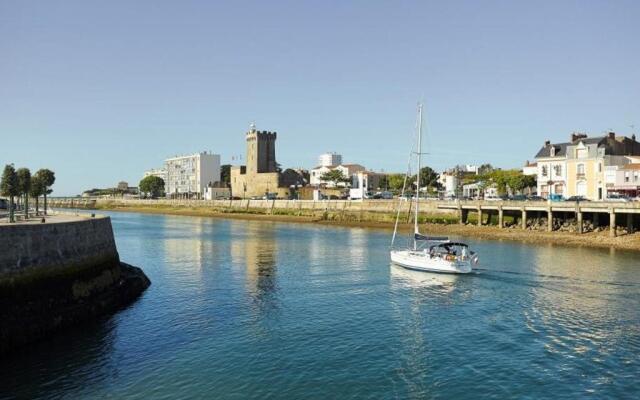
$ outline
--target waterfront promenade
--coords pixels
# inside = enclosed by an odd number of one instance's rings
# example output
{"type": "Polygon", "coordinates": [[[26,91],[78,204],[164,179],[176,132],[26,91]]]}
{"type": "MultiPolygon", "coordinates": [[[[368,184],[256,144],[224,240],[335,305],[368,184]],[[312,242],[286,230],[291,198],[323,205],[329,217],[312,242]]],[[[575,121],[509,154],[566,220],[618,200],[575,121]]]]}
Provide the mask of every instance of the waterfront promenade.
{"type": "MultiPolygon", "coordinates": [[[[507,217],[523,229],[530,229],[532,219],[545,221],[545,230],[552,232],[557,224],[570,220],[576,224],[576,233],[580,234],[585,232],[585,221],[589,221],[590,226],[608,228],[611,237],[615,237],[621,228],[630,233],[640,230],[640,203],[594,202],[508,201],[458,201],[422,200],[420,204],[420,213],[426,217],[433,217],[431,222],[437,222],[440,215],[443,222],[449,223],[455,218],[462,224],[468,224],[472,217],[477,226],[494,224],[504,229],[507,217]]],[[[361,201],[341,200],[212,200],[171,200],[167,199],[149,200],[126,199],[74,198],[51,199],[52,206],[64,208],[103,209],[162,207],[204,209],[210,209],[233,213],[260,213],[272,215],[313,215],[326,213],[330,219],[346,219],[352,221],[372,221],[387,222],[399,211],[403,216],[411,211],[412,202],[393,200],[365,200],[361,201]]]]}

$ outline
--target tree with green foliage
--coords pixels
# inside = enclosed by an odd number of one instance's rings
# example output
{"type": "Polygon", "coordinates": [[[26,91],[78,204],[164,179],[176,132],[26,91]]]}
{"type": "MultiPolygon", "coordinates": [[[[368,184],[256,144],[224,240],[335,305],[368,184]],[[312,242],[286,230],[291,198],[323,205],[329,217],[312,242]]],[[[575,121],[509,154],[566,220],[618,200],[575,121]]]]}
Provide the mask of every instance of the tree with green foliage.
{"type": "Polygon", "coordinates": [[[48,169],[39,169],[36,173],[42,184],[43,188],[44,202],[44,215],[47,216],[47,195],[53,193],[51,187],[55,182],[55,173],[48,169]]]}
{"type": "Polygon", "coordinates": [[[30,196],[35,199],[35,208],[36,216],[40,215],[39,214],[39,197],[44,195],[45,190],[44,186],[40,178],[36,173],[31,179],[30,196]]]}
{"type": "Polygon", "coordinates": [[[338,169],[334,169],[329,171],[328,171],[321,176],[320,175],[320,180],[324,182],[332,182],[336,186],[340,183],[345,183],[350,182],[349,178],[345,177],[342,171],[338,169]]]}
{"type": "Polygon", "coordinates": [[[491,164],[487,163],[483,164],[478,168],[478,175],[486,175],[491,173],[496,170],[491,164]]]}
{"type": "Polygon", "coordinates": [[[391,174],[387,175],[387,181],[389,189],[395,191],[401,191],[404,185],[405,181],[405,175],[403,174],[391,174]]]}
{"type": "Polygon", "coordinates": [[[16,173],[18,180],[18,189],[22,197],[23,195],[24,203],[23,201],[25,219],[29,219],[29,197],[31,186],[31,174],[29,168],[19,168],[16,173]]]}
{"type": "MultiPolygon", "coordinates": [[[[440,186],[438,182],[439,174],[435,172],[432,168],[426,166],[421,168],[420,173],[420,188],[427,188],[427,191],[432,190],[437,190],[440,186]]],[[[416,183],[416,177],[415,175],[411,177],[411,183],[415,189],[416,183]]]]}
{"type": "Polygon", "coordinates": [[[227,164],[223,165],[221,165],[220,170],[220,175],[221,185],[224,187],[230,187],[230,175],[231,165],[227,164]]]}
{"type": "Polygon", "coordinates": [[[150,196],[154,199],[163,195],[165,190],[165,183],[163,179],[157,176],[149,175],[141,180],[139,183],[139,188],[140,192],[145,193],[150,196]]]}
{"type": "Polygon", "coordinates": [[[18,178],[15,168],[11,163],[5,166],[0,183],[0,195],[9,197],[9,222],[15,222],[14,209],[14,197],[20,195],[20,190],[18,178]]]}

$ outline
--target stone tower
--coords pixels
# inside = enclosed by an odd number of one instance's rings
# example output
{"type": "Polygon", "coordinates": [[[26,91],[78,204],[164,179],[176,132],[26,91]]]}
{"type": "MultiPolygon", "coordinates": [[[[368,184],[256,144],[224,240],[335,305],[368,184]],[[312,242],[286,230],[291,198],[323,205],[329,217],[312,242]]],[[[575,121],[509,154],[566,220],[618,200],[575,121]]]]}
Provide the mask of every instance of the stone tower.
{"type": "Polygon", "coordinates": [[[277,172],[277,165],[275,157],[275,144],[277,132],[257,131],[253,123],[246,135],[247,146],[246,171],[248,175],[259,173],[277,172]]]}

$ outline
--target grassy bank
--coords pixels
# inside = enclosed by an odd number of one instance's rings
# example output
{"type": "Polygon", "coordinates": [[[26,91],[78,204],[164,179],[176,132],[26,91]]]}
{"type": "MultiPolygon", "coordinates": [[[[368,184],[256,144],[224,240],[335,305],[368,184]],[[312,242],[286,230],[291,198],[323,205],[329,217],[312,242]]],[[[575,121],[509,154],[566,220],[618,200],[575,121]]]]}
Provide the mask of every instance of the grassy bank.
{"type": "MultiPolygon", "coordinates": [[[[98,204],[97,209],[116,211],[124,211],[159,214],[252,220],[293,222],[355,227],[362,227],[393,230],[396,214],[388,213],[364,212],[353,213],[338,211],[263,209],[243,209],[192,207],[179,207],[155,204],[146,206],[126,206],[107,203],[98,204]]],[[[473,219],[469,219],[469,224],[459,225],[457,216],[449,214],[422,215],[419,222],[425,226],[424,230],[434,234],[458,235],[481,239],[518,241],[530,243],[607,248],[640,251],[640,233],[614,237],[609,237],[608,231],[579,234],[567,232],[555,232],[524,230],[515,227],[501,229],[493,225],[478,227],[473,219]]],[[[400,221],[401,230],[408,230],[412,227],[408,214],[402,213],[400,221]]]]}

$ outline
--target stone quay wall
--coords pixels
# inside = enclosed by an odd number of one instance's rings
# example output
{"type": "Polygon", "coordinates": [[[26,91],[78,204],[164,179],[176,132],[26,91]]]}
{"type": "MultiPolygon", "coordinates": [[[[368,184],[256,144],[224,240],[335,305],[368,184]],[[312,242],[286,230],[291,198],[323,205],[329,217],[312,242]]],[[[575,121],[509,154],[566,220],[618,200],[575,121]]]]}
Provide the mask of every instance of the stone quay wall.
{"type": "Polygon", "coordinates": [[[9,224],[0,226],[0,281],[8,279],[15,279],[23,275],[41,272],[48,273],[71,266],[83,266],[88,264],[119,263],[119,257],[117,252],[110,219],[106,217],[85,218],[77,217],[79,219],[66,222],[62,222],[38,224],[9,224]]]}
{"type": "Polygon", "coordinates": [[[35,221],[13,224],[0,224],[0,322],[0,354],[11,352],[33,341],[45,339],[50,335],[60,330],[116,311],[134,301],[151,283],[141,269],[120,262],[109,217],[89,217],[56,215],[49,218],[45,224],[35,221]]]}

